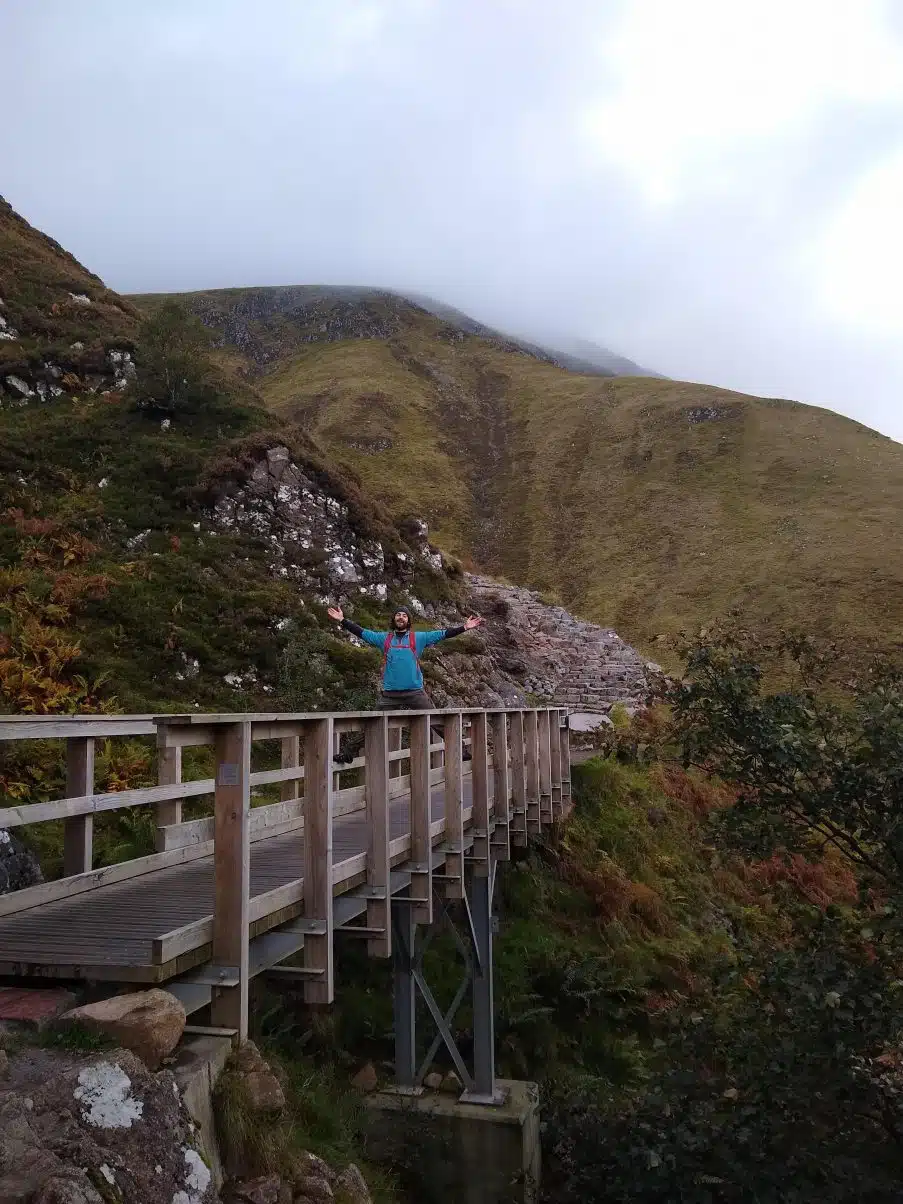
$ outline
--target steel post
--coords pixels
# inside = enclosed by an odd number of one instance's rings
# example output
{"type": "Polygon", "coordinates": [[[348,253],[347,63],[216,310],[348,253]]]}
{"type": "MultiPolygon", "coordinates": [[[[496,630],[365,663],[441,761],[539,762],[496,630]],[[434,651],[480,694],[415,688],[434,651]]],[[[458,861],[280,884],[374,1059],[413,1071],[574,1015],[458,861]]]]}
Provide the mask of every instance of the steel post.
{"type": "Polygon", "coordinates": [[[395,1079],[398,1090],[414,1092],[416,1086],[416,983],[414,973],[414,957],[416,932],[412,907],[408,904],[392,905],[392,950],[394,990],[395,1079]]]}
{"type": "Polygon", "coordinates": [[[467,876],[467,894],[477,955],[473,969],[472,996],[473,1022],[473,1057],[474,1065],[473,1086],[462,1098],[468,1102],[495,1103],[501,1102],[500,1094],[496,1089],[495,1074],[494,1019],[492,940],[492,903],[495,880],[495,864],[488,876],[480,876],[470,871],[467,876]]]}

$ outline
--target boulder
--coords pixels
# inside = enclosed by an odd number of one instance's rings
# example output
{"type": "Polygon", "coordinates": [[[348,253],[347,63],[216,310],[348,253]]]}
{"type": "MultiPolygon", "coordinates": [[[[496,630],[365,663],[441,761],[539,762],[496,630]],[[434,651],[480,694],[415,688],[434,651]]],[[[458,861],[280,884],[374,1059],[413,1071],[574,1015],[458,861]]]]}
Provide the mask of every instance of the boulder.
{"type": "Polygon", "coordinates": [[[41,883],[43,876],[36,857],[19,839],[6,829],[0,829],[0,895],[41,883]]]}
{"type": "Polygon", "coordinates": [[[186,1013],[181,1003],[171,993],[158,989],[113,997],[70,1010],[60,1018],[60,1024],[77,1025],[90,1031],[103,1034],[123,1047],[136,1053],[150,1069],[156,1069],[178,1044],[186,1025],[186,1013]]]}
{"type": "Polygon", "coordinates": [[[455,1072],[450,1072],[443,1077],[440,1089],[443,1093],[459,1096],[463,1090],[463,1085],[461,1080],[455,1072]]]}
{"type": "Polygon", "coordinates": [[[334,1192],[336,1199],[341,1204],[372,1204],[372,1198],[362,1174],[356,1165],[350,1164],[337,1178],[334,1185],[334,1192]]]}
{"type": "Polygon", "coordinates": [[[84,1058],[43,1049],[24,1049],[10,1056],[13,1087],[0,1090],[0,1200],[5,1204],[98,1204],[114,1200],[129,1204],[214,1204],[216,1198],[209,1171],[196,1149],[196,1137],[171,1073],[152,1074],[140,1059],[126,1049],[84,1058]]]}
{"type": "Polygon", "coordinates": [[[432,1072],[425,1077],[424,1082],[424,1086],[429,1090],[438,1091],[441,1087],[443,1080],[443,1076],[437,1072],[432,1072]]]}
{"type": "Polygon", "coordinates": [[[301,1184],[310,1178],[321,1178],[331,1183],[334,1177],[334,1173],[325,1161],[312,1153],[304,1151],[295,1160],[293,1171],[293,1183],[297,1191],[301,1191],[301,1184]]]}
{"type": "Polygon", "coordinates": [[[358,1072],[352,1079],[352,1085],[361,1090],[367,1092],[375,1091],[378,1084],[378,1078],[376,1070],[372,1063],[368,1061],[358,1072]]]}
{"type": "Polygon", "coordinates": [[[253,1041],[245,1041],[235,1056],[233,1067],[241,1082],[247,1107],[256,1114],[277,1114],[285,1108],[285,1098],[283,1089],[277,1077],[253,1041]]]}
{"type": "Polygon", "coordinates": [[[273,1174],[256,1178],[233,1186],[227,1198],[231,1204],[278,1204],[282,1185],[278,1175],[273,1174]]]}
{"type": "Polygon", "coordinates": [[[334,1201],[336,1198],[331,1185],[325,1177],[317,1176],[310,1176],[301,1180],[295,1185],[296,1192],[295,1201],[302,1200],[307,1204],[321,1204],[334,1201]]]}

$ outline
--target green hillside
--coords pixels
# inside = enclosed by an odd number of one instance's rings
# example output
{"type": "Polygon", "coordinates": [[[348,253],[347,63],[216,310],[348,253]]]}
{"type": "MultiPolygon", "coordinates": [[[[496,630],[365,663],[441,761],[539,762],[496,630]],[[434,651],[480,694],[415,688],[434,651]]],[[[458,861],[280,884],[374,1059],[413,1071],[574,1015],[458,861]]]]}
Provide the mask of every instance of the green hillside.
{"type": "MultiPolygon", "coordinates": [[[[738,606],[757,624],[800,624],[831,637],[896,641],[903,634],[903,446],[833,412],[788,401],[761,399],[701,385],[642,377],[603,378],[568,372],[499,340],[475,337],[394,295],[365,290],[286,288],[185,294],[184,299],[217,334],[223,365],[253,381],[263,400],[281,420],[297,422],[394,511],[424,513],[441,545],[486,570],[557,594],[568,607],[617,629],[626,638],[666,660],[669,638],[738,606]]],[[[152,308],[155,298],[133,299],[152,308]]]]}
{"type": "MultiPolygon", "coordinates": [[[[378,659],[338,638],[325,614],[326,599],[348,594],[337,572],[354,575],[354,616],[377,624],[390,606],[416,598],[455,608],[461,573],[438,571],[389,513],[368,496],[352,472],[334,468],[306,432],[292,422],[275,422],[249,384],[209,362],[202,324],[170,310],[142,323],[140,313],[4,204],[0,203],[0,504],[0,712],[50,713],[100,709],[301,710],[372,702],[378,659]]],[[[27,797],[31,785],[0,767],[0,788],[27,797]]]]}

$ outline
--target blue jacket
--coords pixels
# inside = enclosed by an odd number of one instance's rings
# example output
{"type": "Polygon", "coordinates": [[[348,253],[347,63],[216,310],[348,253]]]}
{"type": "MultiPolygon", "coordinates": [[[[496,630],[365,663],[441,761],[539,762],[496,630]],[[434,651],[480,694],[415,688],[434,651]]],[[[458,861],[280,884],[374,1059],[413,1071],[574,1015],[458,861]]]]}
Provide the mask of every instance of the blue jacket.
{"type": "MultiPolygon", "coordinates": [[[[423,688],[424,680],[418,661],[426,648],[443,640],[461,634],[465,627],[453,627],[448,629],[415,632],[416,657],[411,651],[409,633],[394,634],[388,652],[382,678],[382,689],[387,692],[417,690],[423,688]]],[[[388,633],[365,629],[345,619],[342,625],[366,643],[383,651],[388,633]]]]}

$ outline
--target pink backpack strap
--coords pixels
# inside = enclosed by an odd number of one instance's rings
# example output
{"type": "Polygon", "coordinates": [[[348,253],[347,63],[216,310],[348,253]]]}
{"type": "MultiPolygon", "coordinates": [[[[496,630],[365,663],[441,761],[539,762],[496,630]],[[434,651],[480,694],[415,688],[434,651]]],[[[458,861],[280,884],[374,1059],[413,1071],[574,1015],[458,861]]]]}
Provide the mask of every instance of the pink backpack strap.
{"type": "MultiPolygon", "coordinates": [[[[385,637],[383,648],[383,672],[385,670],[394,634],[391,630],[385,637]]],[[[419,668],[419,658],[417,654],[416,639],[416,634],[412,628],[408,633],[408,646],[414,657],[419,668]]]]}

